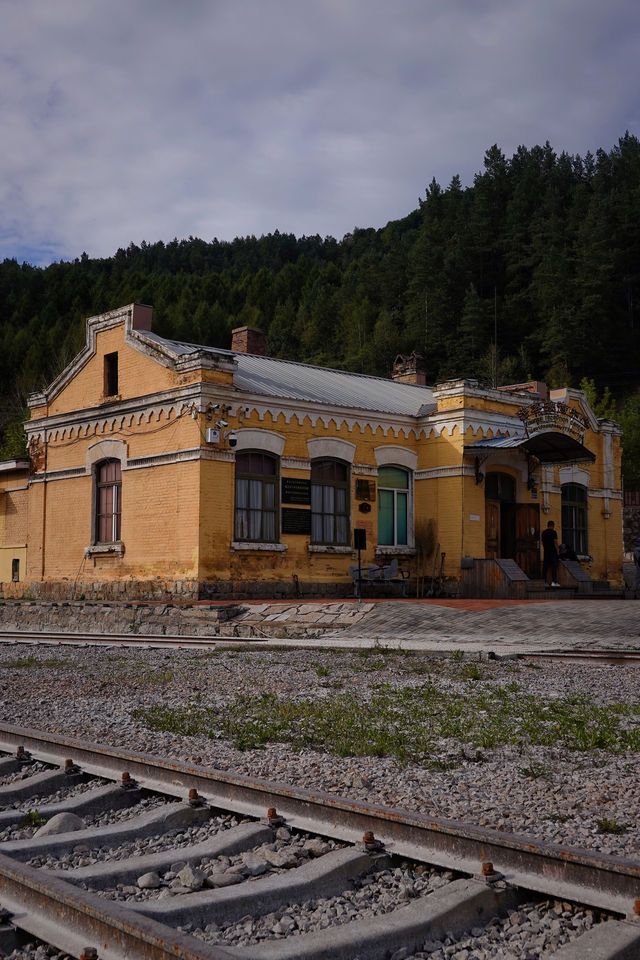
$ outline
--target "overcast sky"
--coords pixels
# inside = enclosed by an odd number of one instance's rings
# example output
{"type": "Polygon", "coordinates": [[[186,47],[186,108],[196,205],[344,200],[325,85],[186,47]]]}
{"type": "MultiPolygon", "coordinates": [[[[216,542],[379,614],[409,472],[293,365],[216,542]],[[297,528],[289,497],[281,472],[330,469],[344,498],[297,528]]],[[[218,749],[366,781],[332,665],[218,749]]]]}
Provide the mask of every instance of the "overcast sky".
{"type": "Polygon", "coordinates": [[[636,0],[0,0],[0,256],[42,264],[81,255],[108,256],[127,244],[196,236],[207,240],[273,232],[342,236],[356,227],[379,227],[414,210],[433,176],[445,187],[455,173],[470,185],[488,147],[496,142],[509,157],[520,143],[529,147],[549,140],[558,152],[580,153],[611,148],[625,131],[640,134],[640,3],[636,0]]]}

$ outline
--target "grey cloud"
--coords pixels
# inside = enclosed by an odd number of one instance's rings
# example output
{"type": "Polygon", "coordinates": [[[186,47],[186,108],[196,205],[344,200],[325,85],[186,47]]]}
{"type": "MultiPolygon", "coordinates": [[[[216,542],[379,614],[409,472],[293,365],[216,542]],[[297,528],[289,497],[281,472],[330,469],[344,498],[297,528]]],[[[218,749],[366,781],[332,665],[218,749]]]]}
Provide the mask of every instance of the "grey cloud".
{"type": "Polygon", "coordinates": [[[433,175],[445,185],[458,172],[467,184],[481,165],[485,149],[497,141],[509,155],[518,145],[549,141],[558,149],[579,152],[609,146],[637,121],[638,15],[635,4],[621,0],[536,0],[430,0],[317,0],[312,5],[294,0],[185,0],[178,4],[165,0],[55,0],[8,0],[0,49],[0,121],[4,148],[0,156],[1,253],[9,257],[19,250],[47,251],[42,256],[108,255],[131,242],[200,234],[206,239],[280,230],[341,236],[355,226],[380,225],[411,210],[433,175]]]}

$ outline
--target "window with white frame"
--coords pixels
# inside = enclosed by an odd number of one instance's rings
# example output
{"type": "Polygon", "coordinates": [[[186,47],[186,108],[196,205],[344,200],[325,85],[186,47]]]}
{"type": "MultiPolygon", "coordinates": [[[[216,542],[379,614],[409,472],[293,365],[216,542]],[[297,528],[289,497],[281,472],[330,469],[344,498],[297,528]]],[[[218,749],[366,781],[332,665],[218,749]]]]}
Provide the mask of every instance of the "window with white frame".
{"type": "Polygon", "coordinates": [[[343,461],[330,459],[318,459],[311,462],[311,539],[314,544],[345,545],[349,543],[349,465],[343,461]]]}
{"type": "Polygon", "coordinates": [[[410,505],[410,476],[408,471],[394,466],[381,466],[378,471],[378,545],[402,546],[407,545],[409,541],[410,505]]]}
{"type": "Polygon", "coordinates": [[[569,483],[562,485],[561,492],[562,524],[562,541],[568,546],[574,550],[576,554],[588,555],[588,531],[587,488],[581,484],[569,483]]]}
{"type": "Polygon", "coordinates": [[[277,458],[259,451],[242,451],[236,455],[235,494],[235,539],[239,541],[274,542],[278,540],[276,523],[278,507],[277,495],[278,467],[277,458]]]}
{"type": "Polygon", "coordinates": [[[121,488],[121,464],[119,460],[107,459],[97,463],[95,467],[96,496],[95,527],[95,542],[99,544],[116,543],[121,540],[121,505],[122,501],[121,488]]]}

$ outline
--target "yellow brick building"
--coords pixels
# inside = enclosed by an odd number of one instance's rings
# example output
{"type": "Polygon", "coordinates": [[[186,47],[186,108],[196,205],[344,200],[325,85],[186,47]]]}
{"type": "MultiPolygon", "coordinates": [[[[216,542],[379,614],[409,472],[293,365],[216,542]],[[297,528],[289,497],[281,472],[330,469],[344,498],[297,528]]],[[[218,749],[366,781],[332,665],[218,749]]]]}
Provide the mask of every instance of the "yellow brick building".
{"type": "Polygon", "coordinates": [[[411,358],[401,358],[390,381],[265,357],[263,336],[245,327],[235,332],[231,351],[171,341],[152,333],[152,308],[135,304],[87,320],[86,347],[46,390],[30,398],[31,418],[26,424],[29,460],[0,463],[0,583],[3,596],[137,598],[340,595],[351,593],[350,566],[357,562],[353,530],[365,531],[361,563],[383,565],[396,557],[415,581],[438,570],[452,591],[487,593],[504,573],[479,576],[485,560],[511,561],[531,579],[539,578],[541,526],[554,519],[559,538],[570,541],[595,578],[620,581],[622,558],[620,430],[612,420],[597,420],[580,390],[546,391],[541,383],[486,390],[473,381],[451,381],[428,389],[411,358]]]}

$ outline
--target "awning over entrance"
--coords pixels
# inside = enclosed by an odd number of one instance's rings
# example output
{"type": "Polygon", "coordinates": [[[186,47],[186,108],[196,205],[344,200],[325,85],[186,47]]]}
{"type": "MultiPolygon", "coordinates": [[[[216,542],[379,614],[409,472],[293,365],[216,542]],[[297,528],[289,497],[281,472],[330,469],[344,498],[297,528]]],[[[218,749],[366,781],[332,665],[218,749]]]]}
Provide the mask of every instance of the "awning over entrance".
{"type": "Polygon", "coordinates": [[[567,434],[553,431],[536,433],[530,437],[525,436],[515,437],[497,437],[484,439],[470,445],[465,445],[465,452],[479,451],[491,449],[521,449],[525,450],[545,464],[556,464],[570,462],[594,462],[597,457],[575,438],[567,434]]]}

